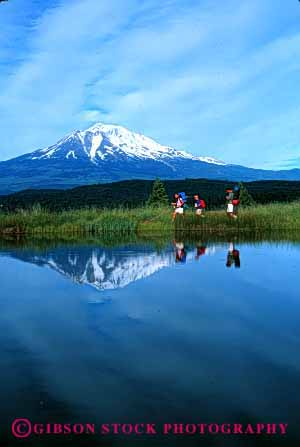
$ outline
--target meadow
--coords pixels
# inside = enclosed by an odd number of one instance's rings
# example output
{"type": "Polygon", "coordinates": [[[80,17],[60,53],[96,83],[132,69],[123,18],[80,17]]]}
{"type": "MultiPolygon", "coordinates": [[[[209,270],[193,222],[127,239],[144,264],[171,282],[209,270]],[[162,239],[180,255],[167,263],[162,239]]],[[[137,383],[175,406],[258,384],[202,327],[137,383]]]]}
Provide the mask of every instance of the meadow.
{"type": "Polygon", "coordinates": [[[207,211],[204,218],[195,215],[192,209],[187,210],[184,217],[178,216],[174,224],[171,219],[172,209],[168,207],[144,207],[129,209],[124,208],[106,209],[91,208],[54,212],[35,205],[32,209],[0,213],[0,235],[5,236],[26,235],[46,237],[48,238],[61,236],[78,237],[82,235],[108,235],[112,233],[119,235],[139,235],[155,233],[167,233],[171,234],[175,231],[180,232],[194,232],[201,231],[216,235],[231,232],[257,232],[262,231],[267,232],[293,230],[300,230],[300,201],[289,203],[276,203],[265,205],[256,205],[240,209],[237,220],[228,218],[224,209],[207,211]]]}

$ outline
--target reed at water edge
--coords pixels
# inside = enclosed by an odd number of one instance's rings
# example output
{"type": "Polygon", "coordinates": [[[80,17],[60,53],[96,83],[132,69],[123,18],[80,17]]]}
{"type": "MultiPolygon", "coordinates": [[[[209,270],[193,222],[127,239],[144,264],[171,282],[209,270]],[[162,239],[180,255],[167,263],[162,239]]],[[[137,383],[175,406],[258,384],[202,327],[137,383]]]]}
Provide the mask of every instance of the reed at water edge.
{"type": "Polygon", "coordinates": [[[93,234],[100,235],[112,233],[121,235],[136,234],[145,234],[153,232],[194,231],[205,231],[211,233],[223,233],[229,231],[249,232],[287,230],[300,230],[300,201],[290,203],[274,203],[266,205],[255,205],[248,208],[240,209],[236,220],[229,219],[224,210],[206,211],[203,217],[196,216],[192,209],[187,210],[184,217],[178,216],[174,224],[171,219],[172,209],[167,207],[143,207],[132,209],[123,208],[113,209],[105,209],[89,208],[56,212],[51,212],[37,205],[29,210],[21,210],[11,213],[0,212],[0,235],[45,235],[49,237],[67,234],[93,234]]]}

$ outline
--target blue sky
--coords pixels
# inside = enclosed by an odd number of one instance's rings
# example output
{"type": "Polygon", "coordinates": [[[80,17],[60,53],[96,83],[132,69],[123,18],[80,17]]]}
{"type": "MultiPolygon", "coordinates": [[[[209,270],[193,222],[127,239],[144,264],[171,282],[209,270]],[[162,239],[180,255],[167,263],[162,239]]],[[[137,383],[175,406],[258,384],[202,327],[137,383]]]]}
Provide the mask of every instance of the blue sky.
{"type": "Polygon", "coordinates": [[[228,162],[266,168],[281,168],[300,167],[300,2],[296,0],[225,0],[10,0],[0,4],[0,160],[6,159],[50,145],[74,129],[85,129],[95,122],[120,124],[151,137],[162,143],[200,155],[210,155],[228,162]]]}

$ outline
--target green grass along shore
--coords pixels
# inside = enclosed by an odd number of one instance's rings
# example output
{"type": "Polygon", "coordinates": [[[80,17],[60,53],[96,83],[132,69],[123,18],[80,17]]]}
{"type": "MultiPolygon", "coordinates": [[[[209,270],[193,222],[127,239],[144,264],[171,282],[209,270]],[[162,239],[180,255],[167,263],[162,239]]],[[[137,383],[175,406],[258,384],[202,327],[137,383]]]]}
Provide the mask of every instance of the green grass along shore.
{"type": "Polygon", "coordinates": [[[37,206],[31,210],[22,210],[12,213],[0,213],[0,235],[4,236],[23,235],[44,235],[55,237],[66,234],[88,234],[103,235],[113,233],[121,235],[136,234],[145,234],[155,232],[163,232],[172,234],[174,230],[181,231],[203,231],[213,234],[236,231],[245,232],[289,230],[300,230],[300,201],[289,203],[277,203],[265,205],[257,205],[239,210],[239,216],[237,220],[228,219],[225,210],[207,211],[204,218],[198,218],[190,208],[186,213],[184,217],[178,216],[174,225],[171,219],[172,208],[151,208],[147,207],[132,209],[85,209],[56,212],[51,212],[37,206]]]}

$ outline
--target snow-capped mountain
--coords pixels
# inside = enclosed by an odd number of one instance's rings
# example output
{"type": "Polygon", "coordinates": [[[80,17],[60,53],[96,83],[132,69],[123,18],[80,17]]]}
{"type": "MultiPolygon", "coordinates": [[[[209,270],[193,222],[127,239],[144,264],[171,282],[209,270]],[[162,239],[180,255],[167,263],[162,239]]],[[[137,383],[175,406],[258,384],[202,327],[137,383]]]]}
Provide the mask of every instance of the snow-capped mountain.
{"type": "Polygon", "coordinates": [[[96,164],[111,157],[124,156],[132,158],[158,160],[163,163],[175,158],[180,158],[192,160],[196,160],[208,163],[213,163],[219,165],[225,165],[225,163],[210,157],[198,157],[184,151],[178,151],[171,147],[161,145],[152,139],[143,135],[136,133],[130,131],[123,127],[98,123],[84,131],[76,131],[59,141],[56,145],[42,149],[28,155],[28,159],[33,160],[48,160],[52,158],[61,159],[63,158],[76,160],[84,158],[96,164]]]}
{"type": "Polygon", "coordinates": [[[132,179],[151,179],[158,177],[165,179],[205,178],[240,181],[263,180],[300,180],[300,170],[270,171],[253,169],[231,164],[227,164],[211,157],[196,156],[182,150],[178,150],[171,147],[162,145],[150,138],[130,131],[124,127],[98,123],[84,131],[74,131],[53,145],[7,161],[0,162],[0,186],[2,194],[29,188],[65,188],[89,184],[102,183],[132,179]]]}

